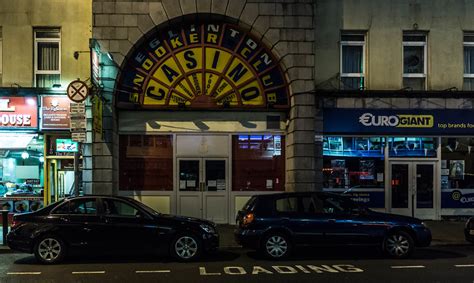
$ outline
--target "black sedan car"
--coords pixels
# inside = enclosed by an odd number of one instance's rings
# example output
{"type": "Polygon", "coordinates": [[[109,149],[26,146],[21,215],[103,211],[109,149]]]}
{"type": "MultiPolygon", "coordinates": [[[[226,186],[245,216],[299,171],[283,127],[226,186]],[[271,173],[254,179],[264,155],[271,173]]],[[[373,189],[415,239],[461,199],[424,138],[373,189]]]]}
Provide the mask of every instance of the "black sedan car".
{"type": "Polygon", "coordinates": [[[474,217],[472,217],[468,219],[465,225],[465,230],[464,228],[465,235],[465,239],[470,242],[473,243],[474,243],[474,217]]]}
{"type": "Polygon", "coordinates": [[[205,220],[161,214],[133,199],[124,197],[102,196],[82,196],[65,199],[32,213],[19,214],[14,216],[11,230],[7,236],[7,243],[11,249],[34,254],[40,262],[50,264],[59,262],[70,252],[106,253],[149,252],[166,253],[181,261],[189,261],[197,259],[204,252],[217,250],[219,242],[219,236],[214,223],[205,220]]]}
{"type": "Polygon", "coordinates": [[[415,218],[372,211],[355,203],[348,197],[336,194],[308,192],[309,193],[288,193],[253,196],[238,214],[237,219],[239,226],[235,232],[236,240],[245,247],[253,248],[260,251],[269,258],[278,259],[288,256],[294,247],[303,246],[370,245],[380,246],[389,255],[396,258],[408,257],[413,251],[415,246],[421,247],[429,246],[431,239],[431,233],[421,220],[415,218]]]}

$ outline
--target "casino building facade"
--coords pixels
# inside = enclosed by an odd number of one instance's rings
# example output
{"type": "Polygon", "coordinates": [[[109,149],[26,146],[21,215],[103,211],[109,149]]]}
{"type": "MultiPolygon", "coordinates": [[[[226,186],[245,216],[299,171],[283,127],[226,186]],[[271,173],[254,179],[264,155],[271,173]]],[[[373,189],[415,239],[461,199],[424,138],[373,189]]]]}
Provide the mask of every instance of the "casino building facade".
{"type": "Polygon", "coordinates": [[[85,192],[126,195],[134,197],[163,212],[207,218],[219,223],[233,223],[236,212],[253,194],[295,190],[315,190],[314,124],[315,116],[314,95],[307,93],[314,88],[313,1],[295,1],[287,3],[262,3],[255,1],[232,1],[175,1],[111,2],[93,1],[94,24],[92,49],[98,54],[99,62],[101,96],[110,101],[111,113],[104,108],[104,139],[96,139],[91,146],[92,163],[85,166],[85,192]]]}
{"type": "Polygon", "coordinates": [[[322,190],[343,193],[377,210],[416,216],[427,219],[472,215],[474,210],[474,163],[472,159],[474,119],[472,114],[474,37],[473,7],[468,0],[446,1],[437,0],[397,1],[357,1],[307,0],[263,1],[259,0],[103,1],[92,2],[94,22],[91,49],[96,57],[95,74],[99,91],[105,102],[102,135],[86,147],[83,179],[85,192],[132,196],[163,212],[202,217],[221,223],[233,223],[236,212],[252,195],[284,191],[322,190]]]}

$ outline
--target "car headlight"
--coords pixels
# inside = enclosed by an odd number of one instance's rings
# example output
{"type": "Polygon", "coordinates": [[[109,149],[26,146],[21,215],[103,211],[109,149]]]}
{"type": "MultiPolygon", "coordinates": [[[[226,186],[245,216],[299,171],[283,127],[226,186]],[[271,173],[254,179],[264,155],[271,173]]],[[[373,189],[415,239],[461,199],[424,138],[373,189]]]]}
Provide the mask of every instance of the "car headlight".
{"type": "Polygon", "coordinates": [[[422,226],[427,229],[429,228],[427,224],[428,223],[422,222],[421,221],[421,226],[422,226]]]}
{"type": "Polygon", "coordinates": [[[200,225],[201,229],[202,229],[206,232],[211,234],[215,233],[215,229],[209,225],[203,224],[200,225]]]}

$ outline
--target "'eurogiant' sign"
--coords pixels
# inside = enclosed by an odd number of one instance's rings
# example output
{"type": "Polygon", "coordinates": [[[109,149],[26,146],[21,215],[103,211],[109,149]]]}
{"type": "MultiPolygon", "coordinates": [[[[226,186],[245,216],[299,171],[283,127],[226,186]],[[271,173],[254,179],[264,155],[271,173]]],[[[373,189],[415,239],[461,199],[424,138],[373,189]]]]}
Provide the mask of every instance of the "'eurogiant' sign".
{"type": "Polygon", "coordinates": [[[234,25],[214,22],[205,22],[178,25],[165,29],[155,29],[140,40],[129,54],[120,74],[116,91],[119,106],[126,106],[132,104],[141,105],[146,108],[168,108],[179,107],[202,108],[228,107],[233,108],[287,108],[289,104],[287,82],[278,62],[269,49],[247,32],[234,25]]]}
{"type": "Polygon", "coordinates": [[[10,96],[6,97],[0,97],[0,129],[18,128],[25,129],[32,129],[38,127],[38,106],[36,97],[19,97],[10,96]]]}
{"type": "Polygon", "coordinates": [[[470,135],[474,134],[474,115],[472,115],[472,110],[449,109],[425,110],[408,109],[404,110],[386,109],[337,109],[329,108],[324,110],[323,117],[323,129],[326,134],[370,134],[383,135],[387,134],[406,135],[470,135]]]}

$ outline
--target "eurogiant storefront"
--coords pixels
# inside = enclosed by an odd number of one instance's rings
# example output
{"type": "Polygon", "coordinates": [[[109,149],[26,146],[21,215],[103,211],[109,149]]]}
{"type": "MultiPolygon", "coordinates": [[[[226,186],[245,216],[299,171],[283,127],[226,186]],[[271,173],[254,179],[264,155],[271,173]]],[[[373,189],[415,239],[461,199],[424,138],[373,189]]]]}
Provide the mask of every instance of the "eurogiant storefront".
{"type": "Polygon", "coordinates": [[[355,200],[380,210],[414,216],[426,219],[438,219],[445,216],[462,215],[472,215],[474,207],[474,117],[471,110],[449,109],[424,110],[418,109],[363,109],[325,108],[324,113],[323,162],[324,190],[338,192],[346,192],[355,200]]]}
{"type": "Polygon", "coordinates": [[[285,124],[289,101],[288,84],[278,62],[266,46],[246,31],[229,22],[193,22],[155,28],[137,42],[122,65],[115,93],[118,110],[119,144],[119,194],[131,196],[139,196],[141,200],[162,211],[209,219],[219,223],[233,222],[235,213],[253,194],[285,190],[285,124]]]}

